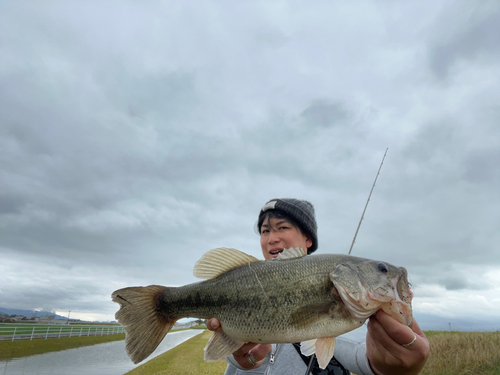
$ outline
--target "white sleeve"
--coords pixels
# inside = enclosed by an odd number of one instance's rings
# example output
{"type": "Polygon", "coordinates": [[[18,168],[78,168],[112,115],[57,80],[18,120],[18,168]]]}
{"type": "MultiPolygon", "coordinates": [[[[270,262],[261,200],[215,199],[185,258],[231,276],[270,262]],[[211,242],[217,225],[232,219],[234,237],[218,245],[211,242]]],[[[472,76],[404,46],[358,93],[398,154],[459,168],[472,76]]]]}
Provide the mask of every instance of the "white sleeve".
{"type": "Polygon", "coordinates": [[[347,369],[353,373],[359,375],[375,375],[371,369],[366,355],[366,342],[361,343],[343,338],[339,337],[336,341],[334,353],[335,358],[347,369]]]}
{"type": "Polygon", "coordinates": [[[231,365],[238,369],[242,370],[246,370],[237,363],[232,354],[231,355],[225,358],[226,362],[231,365]]]}

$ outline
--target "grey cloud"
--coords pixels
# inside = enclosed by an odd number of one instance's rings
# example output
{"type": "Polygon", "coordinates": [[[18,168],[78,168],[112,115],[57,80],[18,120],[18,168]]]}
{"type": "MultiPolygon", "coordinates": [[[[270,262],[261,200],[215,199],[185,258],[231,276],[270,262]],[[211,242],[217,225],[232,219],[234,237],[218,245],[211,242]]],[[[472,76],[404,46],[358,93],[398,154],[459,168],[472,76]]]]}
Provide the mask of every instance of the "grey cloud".
{"type": "MultiPolygon", "coordinates": [[[[434,266],[424,266],[421,264],[415,267],[416,271],[412,278],[411,282],[419,292],[419,297],[438,297],[446,292],[439,289],[426,290],[428,286],[441,287],[448,291],[470,291],[476,293],[492,290],[496,287],[493,280],[488,275],[493,268],[489,266],[482,261],[474,262],[469,262],[458,254],[454,257],[450,257],[446,260],[443,258],[437,261],[434,266]]],[[[498,261],[492,260],[492,264],[498,261]]],[[[444,254],[449,254],[452,252],[448,252],[444,254]]]]}
{"type": "Polygon", "coordinates": [[[404,151],[409,161],[417,161],[420,163],[428,163],[434,167],[443,166],[461,150],[456,147],[460,142],[462,127],[454,121],[457,121],[452,118],[444,118],[437,121],[421,126],[406,146],[404,151]]]}
{"type": "Polygon", "coordinates": [[[457,290],[466,289],[467,287],[467,281],[459,278],[451,278],[453,279],[448,279],[440,281],[442,285],[443,284],[447,290],[457,290]]]}
{"type": "Polygon", "coordinates": [[[467,158],[465,162],[465,168],[464,175],[467,180],[476,183],[498,183],[500,180],[500,170],[499,166],[500,158],[500,151],[495,149],[485,150],[478,151],[467,158]]]}
{"type": "Polygon", "coordinates": [[[193,74],[181,72],[162,72],[145,74],[138,76],[131,75],[125,66],[110,76],[106,76],[96,77],[101,84],[107,98],[121,111],[125,111],[124,105],[138,117],[145,117],[151,113],[164,122],[163,128],[167,130],[172,127],[167,124],[176,119],[185,118],[188,113],[193,111],[197,103],[197,97],[195,91],[195,78],[193,74]]]}
{"type": "Polygon", "coordinates": [[[334,103],[329,103],[325,100],[316,100],[311,103],[311,105],[302,112],[301,116],[305,121],[306,125],[326,127],[340,125],[345,125],[346,121],[349,117],[349,113],[340,102],[334,103]]]}
{"type": "Polygon", "coordinates": [[[431,69],[436,76],[441,79],[446,79],[451,69],[455,63],[462,61],[481,60],[483,57],[490,61],[500,52],[500,47],[497,39],[500,32],[500,10],[497,5],[484,16],[484,8],[491,8],[492,2],[485,2],[480,4],[476,4],[476,9],[472,10],[470,17],[465,24],[459,25],[461,30],[449,40],[437,42],[436,40],[429,50],[429,62],[431,69]],[[483,8],[481,12],[478,8],[483,8]]]}
{"type": "Polygon", "coordinates": [[[256,33],[255,39],[257,43],[261,43],[267,45],[272,48],[279,48],[286,44],[289,40],[291,39],[278,30],[269,28],[264,29],[259,29],[256,33]]]}
{"type": "MultiPolygon", "coordinates": [[[[69,310],[81,312],[98,312],[102,307],[102,301],[95,297],[103,293],[110,294],[110,292],[94,285],[90,286],[89,281],[79,283],[79,284],[65,282],[66,285],[58,285],[59,280],[54,280],[55,284],[50,285],[46,283],[42,283],[37,286],[32,286],[25,288],[10,289],[11,294],[4,293],[2,296],[4,300],[9,300],[10,304],[17,306],[22,309],[27,309],[40,308],[47,311],[65,310],[69,310]]],[[[112,305],[108,308],[112,311],[112,305]]]]}
{"type": "Polygon", "coordinates": [[[0,195],[0,212],[5,215],[6,214],[12,214],[19,213],[23,208],[25,204],[24,200],[22,196],[18,194],[5,193],[0,195]]]}
{"type": "MultiPolygon", "coordinates": [[[[0,70],[0,252],[3,260],[33,258],[31,270],[41,281],[29,291],[16,271],[3,270],[13,286],[2,287],[2,300],[14,305],[32,299],[39,306],[61,310],[70,305],[89,308],[106,312],[116,310],[108,296],[117,287],[153,283],[169,285],[193,282],[192,265],[205,251],[218,246],[236,247],[260,257],[259,242],[252,228],[259,209],[267,199],[286,195],[312,200],[317,210],[321,252],[347,252],[385,147],[390,148],[354,249],[354,255],[376,258],[407,267],[416,285],[426,279],[458,291],[477,287],[481,271],[457,278],[455,270],[500,265],[498,226],[498,176],[494,161],[498,159],[497,114],[485,114],[482,90],[463,90],[454,84],[429,86],[419,80],[429,73],[420,65],[422,42],[407,24],[424,26],[437,21],[433,3],[416,15],[403,5],[376,8],[380,18],[363,16],[347,23],[337,14],[352,14],[350,6],[331,4],[328,16],[319,3],[308,7],[307,18],[300,3],[272,13],[264,4],[243,13],[239,7],[201,9],[182,5],[172,13],[153,1],[147,6],[124,5],[120,14],[104,3],[97,12],[93,6],[61,2],[58,7],[10,7],[0,18],[7,31],[0,58],[5,63],[0,70]],[[327,21],[320,27],[313,21],[320,10],[327,21]],[[78,278],[81,271],[89,272],[86,278],[78,278]]],[[[497,50],[485,52],[489,40],[476,50],[470,45],[482,31],[479,20],[463,32],[455,30],[451,21],[441,23],[450,35],[449,40],[436,32],[427,39],[428,46],[450,45],[445,57],[437,59],[435,71],[452,76],[453,62],[470,55],[466,69],[473,79],[484,58],[495,59],[497,50]]],[[[487,98],[495,97],[498,89],[492,84],[487,98]]],[[[445,12],[455,6],[444,4],[445,12]]]]}
{"type": "Polygon", "coordinates": [[[463,277],[453,277],[453,276],[446,279],[440,279],[439,284],[443,285],[448,290],[485,290],[489,289],[490,285],[485,285],[483,282],[483,285],[476,284],[472,282],[467,278],[463,277]]]}

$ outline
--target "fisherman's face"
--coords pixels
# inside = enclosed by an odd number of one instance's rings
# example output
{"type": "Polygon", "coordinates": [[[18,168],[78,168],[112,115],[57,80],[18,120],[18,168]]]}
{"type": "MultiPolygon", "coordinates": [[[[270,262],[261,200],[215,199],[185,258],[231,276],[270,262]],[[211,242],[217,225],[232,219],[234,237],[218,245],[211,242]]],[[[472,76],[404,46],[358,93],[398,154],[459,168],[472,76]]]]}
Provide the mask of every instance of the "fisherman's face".
{"type": "Polygon", "coordinates": [[[271,218],[267,217],[264,221],[261,227],[261,246],[264,258],[268,260],[275,258],[285,249],[293,247],[300,247],[306,251],[312,245],[312,241],[309,236],[304,234],[295,226],[291,224],[288,220],[281,218],[271,218]]]}

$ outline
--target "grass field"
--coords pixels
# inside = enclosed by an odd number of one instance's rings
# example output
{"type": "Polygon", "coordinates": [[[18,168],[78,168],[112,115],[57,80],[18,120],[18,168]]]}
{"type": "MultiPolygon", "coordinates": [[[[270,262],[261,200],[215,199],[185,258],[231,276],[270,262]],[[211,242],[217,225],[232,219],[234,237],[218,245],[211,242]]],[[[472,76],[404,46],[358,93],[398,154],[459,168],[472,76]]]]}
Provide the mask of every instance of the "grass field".
{"type": "Polygon", "coordinates": [[[225,361],[221,361],[208,363],[203,360],[203,349],[206,345],[212,333],[206,330],[205,332],[190,339],[178,346],[155,358],[127,373],[129,375],[150,375],[154,374],[159,375],[197,375],[201,374],[206,375],[220,375],[224,373],[227,365],[225,361]]]}
{"type": "MultiPolygon", "coordinates": [[[[500,331],[494,332],[462,332],[428,331],[426,333],[431,345],[431,354],[421,375],[500,375],[500,331]]],[[[226,367],[226,361],[211,363],[203,362],[203,350],[212,332],[206,331],[169,351],[153,359],[131,371],[127,375],[170,375],[193,374],[222,375],[226,367]]]]}
{"type": "Polygon", "coordinates": [[[26,340],[10,342],[10,341],[0,342],[0,360],[19,358],[32,355],[58,351],[86,346],[96,345],[97,344],[114,341],[124,340],[126,334],[114,334],[116,335],[81,337],[77,337],[42,340],[26,340]]]}
{"type": "Polygon", "coordinates": [[[457,332],[435,331],[428,331],[426,334],[430,342],[431,348],[431,354],[421,374],[424,375],[500,375],[500,331],[492,332],[457,332]]]}

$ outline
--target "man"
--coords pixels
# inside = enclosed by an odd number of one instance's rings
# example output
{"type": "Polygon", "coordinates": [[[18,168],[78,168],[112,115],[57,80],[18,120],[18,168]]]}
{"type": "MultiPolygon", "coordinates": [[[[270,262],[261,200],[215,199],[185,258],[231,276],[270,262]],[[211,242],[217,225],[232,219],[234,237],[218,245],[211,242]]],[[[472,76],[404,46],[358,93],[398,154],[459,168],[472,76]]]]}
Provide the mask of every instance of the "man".
{"type": "MultiPolygon", "coordinates": [[[[308,358],[304,358],[297,349],[297,344],[281,344],[277,345],[246,343],[225,360],[229,363],[225,375],[244,374],[247,370],[254,374],[304,374],[310,364],[312,374],[329,374],[334,375],[348,373],[344,368],[359,375],[414,375],[420,373],[429,354],[429,343],[415,320],[411,329],[397,321],[382,311],[379,311],[369,319],[366,343],[356,343],[339,337],[336,342],[335,355],[327,369],[321,370],[308,358]]],[[[260,211],[257,224],[263,256],[267,261],[276,258],[283,249],[294,247],[306,248],[309,255],[318,249],[317,226],[313,205],[303,200],[285,198],[269,200],[260,211]]],[[[215,331],[221,329],[218,319],[210,319],[207,323],[208,329],[215,331]]]]}

